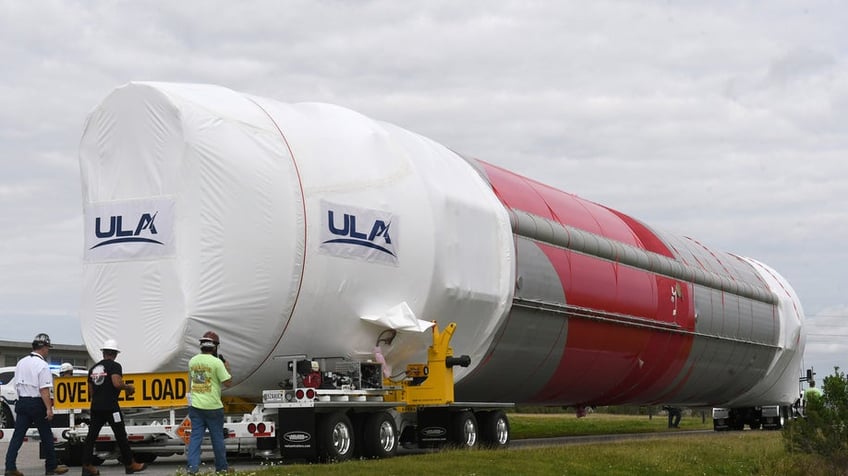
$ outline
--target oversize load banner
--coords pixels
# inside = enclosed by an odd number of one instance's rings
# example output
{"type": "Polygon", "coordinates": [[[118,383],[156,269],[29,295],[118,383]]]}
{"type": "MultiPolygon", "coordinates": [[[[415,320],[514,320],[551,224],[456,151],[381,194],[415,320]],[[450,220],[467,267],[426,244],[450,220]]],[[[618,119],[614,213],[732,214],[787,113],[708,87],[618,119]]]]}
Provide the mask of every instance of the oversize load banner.
{"type": "Polygon", "coordinates": [[[321,205],[322,212],[320,252],[324,254],[397,266],[398,262],[398,217],[388,212],[333,203],[322,200],[321,205]]]}
{"type": "Polygon", "coordinates": [[[89,262],[100,262],[154,259],[174,256],[174,200],[170,198],[160,197],[135,200],[93,203],[85,207],[84,215],[85,233],[85,242],[84,261],[89,262]]]}
{"type": "MultiPolygon", "coordinates": [[[[187,395],[188,391],[188,372],[175,372],[171,373],[159,373],[127,374],[123,376],[124,382],[135,386],[135,392],[130,398],[122,391],[119,400],[121,408],[138,407],[184,407],[188,405],[187,395]]],[[[91,397],[86,376],[75,376],[71,377],[58,377],[54,379],[54,409],[89,409],[91,397]]]]}

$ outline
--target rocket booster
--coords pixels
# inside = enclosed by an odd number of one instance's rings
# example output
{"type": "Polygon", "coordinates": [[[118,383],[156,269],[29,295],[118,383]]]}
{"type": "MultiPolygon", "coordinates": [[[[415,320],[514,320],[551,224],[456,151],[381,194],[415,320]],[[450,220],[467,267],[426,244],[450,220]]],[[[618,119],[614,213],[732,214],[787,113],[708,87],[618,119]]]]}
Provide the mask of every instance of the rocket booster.
{"type": "Polygon", "coordinates": [[[794,402],[805,339],[800,302],[788,282],[764,263],[709,248],[694,240],[663,233],[627,215],[479,160],[462,156],[425,137],[340,107],[315,103],[288,104],[209,85],[132,82],[111,92],[88,116],[80,147],[85,236],[81,314],[83,339],[94,356],[105,339],[116,338],[122,345],[121,361],[126,372],[184,371],[204,331],[215,330],[231,367],[235,384],[227,393],[257,398],[263,389],[276,388],[283,377],[282,355],[384,359],[394,370],[425,359],[427,321],[458,324],[452,343],[454,352],[471,356],[471,366],[455,369],[457,399],[564,405],[677,403],[691,405],[750,405],[794,402]]]}

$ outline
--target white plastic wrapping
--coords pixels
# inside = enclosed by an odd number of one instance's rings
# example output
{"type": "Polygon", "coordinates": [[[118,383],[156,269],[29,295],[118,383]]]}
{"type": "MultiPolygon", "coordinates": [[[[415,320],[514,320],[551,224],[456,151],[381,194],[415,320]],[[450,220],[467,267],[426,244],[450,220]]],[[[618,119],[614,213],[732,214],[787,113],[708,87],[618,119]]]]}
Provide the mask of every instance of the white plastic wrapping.
{"type": "MultiPolygon", "coordinates": [[[[338,107],[321,104],[285,104],[208,85],[132,83],[115,90],[88,117],[80,148],[86,240],[81,316],[83,339],[93,356],[104,339],[116,338],[124,347],[120,360],[128,372],[181,370],[198,350],[197,339],[208,329],[221,335],[220,350],[230,362],[236,384],[232,392],[257,397],[259,389],[275,387],[284,368],[274,355],[304,353],[314,357],[372,353],[381,329],[359,316],[378,315],[404,301],[421,320],[459,323],[452,347],[476,361],[486,349],[511,300],[514,280],[514,247],[507,213],[475,170],[455,153],[421,136],[338,107]]],[[[383,348],[389,365],[412,356],[410,349],[383,348]]]]}
{"type": "Polygon", "coordinates": [[[799,297],[786,279],[769,266],[751,258],[739,257],[756,269],[762,279],[779,298],[778,314],[780,323],[779,350],[769,366],[766,378],[758,382],[747,392],[730,402],[727,406],[746,405],[757,405],[763,402],[794,402],[798,397],[798,370],[801,366],[806,340],[806,332],[804,328],[804,315],[799,297]]]}

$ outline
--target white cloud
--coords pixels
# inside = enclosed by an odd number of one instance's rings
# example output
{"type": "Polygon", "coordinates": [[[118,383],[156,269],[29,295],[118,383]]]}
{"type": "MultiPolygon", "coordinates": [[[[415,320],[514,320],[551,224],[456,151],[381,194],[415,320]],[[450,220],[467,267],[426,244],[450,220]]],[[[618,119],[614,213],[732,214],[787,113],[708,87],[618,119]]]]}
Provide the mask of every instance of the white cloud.
{"type": "Polygon", "coordinates": [[[834,367],[839,367],[844,372],[848,367],[845,357],[848,353],[848,305],[839,305],[824,308],[807,319],[807,350],[805,354],[805,366],[814,368],[820,379],[833,373],[834,367]]]}

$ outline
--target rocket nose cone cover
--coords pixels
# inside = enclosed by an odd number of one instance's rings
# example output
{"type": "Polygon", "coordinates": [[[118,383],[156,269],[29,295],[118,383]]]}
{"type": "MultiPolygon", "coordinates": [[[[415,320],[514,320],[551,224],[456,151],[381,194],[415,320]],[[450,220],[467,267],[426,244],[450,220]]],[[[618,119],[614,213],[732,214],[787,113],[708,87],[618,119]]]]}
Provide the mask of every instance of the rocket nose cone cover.
{"type": "Polygon", "coordinates": [[[241,375],[249,375],[281,337],[295,301],[302,270],[304,235],[302,195],[296,169],[281,132],[254,99],[216,86],[155,83],[131,83],[114,91],[89,114],[80,146],[85,239],[81,310],[82,333],[90,354],[100,356],[99,345],[107,338],[117,339],[123,347],[119,360],[127,372],[184,370],[189,358],[198,352],[198,338],[209,329],[221,335],[221,350],[241,375]]]}

